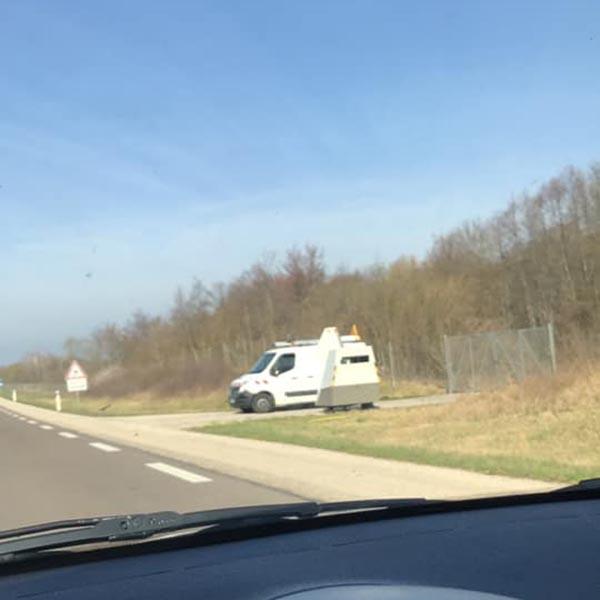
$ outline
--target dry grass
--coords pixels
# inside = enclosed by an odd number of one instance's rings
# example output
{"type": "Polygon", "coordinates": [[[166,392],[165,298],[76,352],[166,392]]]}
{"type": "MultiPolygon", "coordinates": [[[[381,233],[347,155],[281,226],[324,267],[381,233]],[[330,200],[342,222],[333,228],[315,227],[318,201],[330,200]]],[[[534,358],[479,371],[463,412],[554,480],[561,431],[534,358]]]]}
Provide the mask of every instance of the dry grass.
{"type": "Polygon", "coordinates": [[[460,467],[486,472],[555,480],[570,480],[600,475],[600,369],[581,369],[577,372],[567,372],[548,379],[530,380],[521,385],[514,385],[498,392],[465,396],[454,404],[382,411],[346,413],[334,416],[315,416],[212,426],[207,431],[321,447],[404,460],[460,467]]]}
{"type": "Polygon", "coordinates": [[[392,399],[419,397],[446,393],[443,385],[437,382],[413,380],[405,380],[397,381],[395,387],[390,380],[383,380],[380,386],[381,400],[392,399]]]}
{"type": "MultiPolygon", "coordinates": [[[[228,409],[226,389],[219,389],[211,392],[200,392],[183,395],[159,397],[152,394],[133,394],[118,398],[95,397],[82,394],[79,401],[71,394],[62,393],[62,408],[64,412],[94,416],[121,416],[189,412],[201,412],[220,411],[228,409]]],[[[20,402],[51,409],[55,409],[54,396],[51,391],[19,391],[19,398],[20,402]]],[[[10,394],[5,391],[4,396],[9,398],[10,394]]]]}

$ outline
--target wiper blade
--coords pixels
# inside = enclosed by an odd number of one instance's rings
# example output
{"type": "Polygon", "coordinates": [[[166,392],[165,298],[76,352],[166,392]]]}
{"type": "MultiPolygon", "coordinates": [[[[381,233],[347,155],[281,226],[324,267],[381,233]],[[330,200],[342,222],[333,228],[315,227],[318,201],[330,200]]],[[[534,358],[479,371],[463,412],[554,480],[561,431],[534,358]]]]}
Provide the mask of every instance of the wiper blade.
{"type": "Polygon", "coordinates": [[[0,531],[0,541],[5,539],[53,531],[83,527],[88,527],[94,525],[100,521],[103,517],[96,517],[92,518],[74,519],[50,522],[42,524],[7,530],[0,531]]]}
{"type": "Polygon", "coordinates": [[[238,529],[253,526],[310,520],[320,517],[384,512],[389,515],[404,516],[454,510],[467,510],[554,501],[554,499],[576,499],[581,495],[600,496],[600,478],[580,482],[574,485],[537,493],[487,497],[461,500],[444,500],[416,498],[361,500],[324,503],[308,502],[231,508],[187,513],[167,512],[67,520],[0,532],[0,563],[13,561],[21,557],[42,554],[46,551],[107,542],[122,542],[140,540],[166,533],[207,528],[220,531],[238,529]]]}
{"type": "Polygon", "coordinates": [[[335,502],[323,503],[319,504],[319,516],[323,516],[331,514],[336,514],[358,512],[381,510],[387,510],[403,508],[411,508],[435,504],[442,504],[451,501],[437,500],[431,500],[423,498],[404,498],[394,499],[377,499],[335,502]]]}
{"type": "Polygon", "coordinates": [[[349,513],[385,510],[426,505],[435,502],[417,498],[413,499],[367,500],[324,503],[306,502],[281,505],[267,505],[251,507],[240,507],[180,514],[170,511],[142,514],[67,520],[0,532],[0,562],[9,562],[23,555],[37,554],[46,551],[104,542],[116,542],[141,540],[165,533],[210,527],[229,529],[261,524],[269,524],[287,520],[309,519],[320,516],[349,513]]]}
{"type": "Polygon", "coordinates": [[[43,551],[104,542],[115,542],[145,539],[159,534],[225,524],[242,526],[265,522],[273,522],[284,519],[310,517],[319,513],[319,504],[310,502],[292,504],[248,507],[184,513],[180,513],[169,511],[141,514],[63,521],[12,530],[0,533],[0,563],[13,560],[23,553],[38,553],[43,551]]]}

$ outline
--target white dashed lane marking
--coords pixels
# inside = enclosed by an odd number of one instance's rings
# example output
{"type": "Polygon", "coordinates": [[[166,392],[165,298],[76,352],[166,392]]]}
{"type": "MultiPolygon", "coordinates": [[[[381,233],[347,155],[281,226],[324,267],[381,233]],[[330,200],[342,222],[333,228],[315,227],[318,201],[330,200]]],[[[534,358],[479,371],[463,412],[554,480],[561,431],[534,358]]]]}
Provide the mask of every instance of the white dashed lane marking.
{"type": "Polygon", "coordinates": [[[121,451],[120,450],[120,449],[111,445],[100,442],[93,442],[89,443],[90,446],[102,451],[112,453],[121,451]]]}
{"type": "Polygon", "coordinates": [[[213,480],[195,473],[160,462],[155,463],[146,463],[146,466],[150,468],[186,481],[192,483],[209,482],[213,480]]]}
{"type": "MultiPolygon", "coordinates": [[[[154,462],[150,463],[144,463],[147,467],[160,472],[194,484],[211,482],[211,479],[202,475],[184,469],[160,462],[154,462]]],[[[116,453],[121,451],[120,448],[101,442],[89,442],[89,446],[101,451],[108,453],[116,453]]],[[[36,421],[14,413],[6,413],[22,421],[26,421],[29,424],[36,425],[43,430],[53,430],[54,426],[46,424],[40,424],[36,421]]],[[[77,434],[67,431],[59,431],[58,435],[67,439],[75,439],[79,437],[77,434]]]]}

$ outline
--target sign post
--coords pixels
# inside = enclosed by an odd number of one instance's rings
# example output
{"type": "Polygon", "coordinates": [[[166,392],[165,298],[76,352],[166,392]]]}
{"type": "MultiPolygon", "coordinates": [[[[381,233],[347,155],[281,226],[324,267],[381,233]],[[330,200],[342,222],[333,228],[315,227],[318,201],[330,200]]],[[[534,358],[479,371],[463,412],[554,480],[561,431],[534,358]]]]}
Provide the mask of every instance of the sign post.
{"type": "Polygon", "coordinates": [[[71,364],[65,376],[66,387],[68,392],[76,392],[77,404],[79,404],[79,395],[81,391],[88,391],[88,379],[86,373],[78,362],[75,359],[71,364]]]}

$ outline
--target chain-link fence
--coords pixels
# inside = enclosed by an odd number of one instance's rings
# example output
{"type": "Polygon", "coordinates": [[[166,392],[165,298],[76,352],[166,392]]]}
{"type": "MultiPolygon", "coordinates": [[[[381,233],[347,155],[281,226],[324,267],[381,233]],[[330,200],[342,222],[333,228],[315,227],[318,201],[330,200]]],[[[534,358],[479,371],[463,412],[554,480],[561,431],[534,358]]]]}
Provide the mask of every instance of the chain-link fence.
{"type": "Polygon", "coordinates": [[[449,392],[475,391],[487,388],[498,387],[512,381],[520,381],[532,375],[549,374],[555,371],[555,360],[554,337],[552,323],[545,326],[526,329],[496,331],[457,336],[444,336],[444,349],[449,392]]]}

